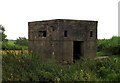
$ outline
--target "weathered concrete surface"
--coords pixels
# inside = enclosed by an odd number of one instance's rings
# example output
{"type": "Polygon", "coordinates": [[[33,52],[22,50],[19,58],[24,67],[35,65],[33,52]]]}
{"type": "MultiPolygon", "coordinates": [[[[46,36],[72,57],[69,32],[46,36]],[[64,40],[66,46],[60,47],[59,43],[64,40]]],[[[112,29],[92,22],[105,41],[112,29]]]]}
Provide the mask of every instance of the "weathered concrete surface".
{"type": "Polygon", "coordinates": [[[96,56],[96,48],[97,30],[97,21],[93,21],[75,20],[57,19],[53,20],[39,21],[32,22],[30,22],[28,23],[29,31],[28,29],[29,37],[29,51],[30,51],[41,57],[43,57],[47,59],[50,58],[54,57],[57,61],[61,62],[64,61],[73,62],[74,57],[76,57],[77,56],[74,54],[79,54],[77,55],[86,57],[93,58],[96,56]],[[80,48],[75,45],[74,41],[78,41],[80,46],[80,48]],[[67,33],[67,37],[65,37],[65,30],[67,33]],[[79,51],[75,51],[78,48],[80,49],[80,52],[79,51]],[[72,52],[74,51],[77,52],[77,53],[72,52]],[[77,48],[75,48],[76,46],[77,48]],[[45,32],[47,33],[44,33],[45,32]],[[42,35],[44,36],[41,36],[42,35]]]}

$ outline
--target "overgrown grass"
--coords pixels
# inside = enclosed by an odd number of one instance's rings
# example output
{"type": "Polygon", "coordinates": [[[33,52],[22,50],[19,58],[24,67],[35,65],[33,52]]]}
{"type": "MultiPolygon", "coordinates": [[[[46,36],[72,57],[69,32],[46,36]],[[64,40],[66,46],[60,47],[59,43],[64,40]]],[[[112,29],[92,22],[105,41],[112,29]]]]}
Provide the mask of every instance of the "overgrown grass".
{"type": "Polygon", "coordinates": [[[17,56],[11,53],[12,54],[7,55],[3,55],[3,64],[2,62],[3,68],[3,81],[46,81],[50,82],[67,81],[120,81],[120,59],[119,55],[117,58],[116,56],[107,58],[99,59],[101,58],[92,59],[82,58],[75,63],[67,65],[63,65],[55,63],[51,61],[50,63],[45,62],[39,58],[37,56],[28,54],[29,55],[20,54],[22,55],[17,56]]]}
{"type": "MultiPolygon", "coordinates": [[[[41,81],[54,82],[73,81],[73,82],[76,81],[114,81],[119,82],[120,80],[120,45],[119,40],[120,42],[120,37],[113,37],[110,39],[98,40],[97,45],[98,48],[97,57],[94,59],[81,58],[81,59],[76,61],[75,63],[64,65],[55,63],[55,61],[51,59],[49,59],[46,61],[37,56],[30,54],[24,54],[22,51],[22,53],[18,55],[15,53],[7,52],[7,54],[3,54],[2,63],[3,71],[2,69],[3,74],[2,79],[3,77],[3,81],[41,81]]],[[[12,43],[11,44],[12,46],[12,43]]]]}

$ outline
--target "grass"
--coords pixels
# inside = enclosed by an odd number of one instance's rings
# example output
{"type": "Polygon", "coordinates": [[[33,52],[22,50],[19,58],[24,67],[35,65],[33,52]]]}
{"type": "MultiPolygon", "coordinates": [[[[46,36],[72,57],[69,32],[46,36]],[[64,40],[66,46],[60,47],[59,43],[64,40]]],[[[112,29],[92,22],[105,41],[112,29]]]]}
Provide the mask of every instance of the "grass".
{"type": "MultiPolygon", "coordinates": [[[[3,81],[40,81],[55,82],[72,81],[72,82],[79,81],[114,81],[119,82],[120,80],[120,46],[119,48],[120,44],[118,43],[117,43],[120,38],[120,37],[112,37],[111,39],[105,40],[98,40],[97,45],[98,48],[97,57],[94,59],[81,58],[81,59],[76,61],[75,63],[66,65],[63,65],[55,63],[55,61],[50,59],[51,60],[45,61],[38,56],[30,54],[26,54],[22,52],[18,54],[8,51],[7,53],[2,55],[2,61],[3,73],[2,77],[3,81]]],[[[10,46],[14,46],[13,43],[14,45],[13,41],[9,41],[10,46]]],[[[23,48],[22,45],[21,48],[23,48]]],[[[22,51],[24,51],[23,49],[22,51]]]]}
{"type": "Polygon", "coordinates": [[[14,40],[8,40],[8,42],[3,42],[2,45],[2,49],[5,50],[27,50],[28,48],[28,46],[18,45],[14,43],[16,41],[14,40]]]}
{"type": "MultiPolygon", "coordinates": [[[[8,43],[10,45],[15,45],[14,42],[16,41],[12,40],[8,40],[7,44],[8,43]]],[[[0,42],[0,45],[2,45],[2,42],[0,42]]]]}
{"type": "Polygon", "coordinates": [[[8,43],[10,45],[16,45],[14,43],[16,42],[13,40],[9,40],[8,43]]]}
{"type": "Polygon", "coordinates": [[[103,81],[120,81],[120,57],[118,56],[111,56],[107,58],[100,58],[92,59],[82,58],[75,63],[66,65],[63,65],[52,62],[52,61],[48,63],[40,59],[41,58],[34,55],[28,54],[21,54],[18,56],[12,53],[8,53],[10,54],[4,54],[3,57],[3,64],[2,62],[3,68],[3,81],[46,81],[50,82],[67,81],[103,81]]]}

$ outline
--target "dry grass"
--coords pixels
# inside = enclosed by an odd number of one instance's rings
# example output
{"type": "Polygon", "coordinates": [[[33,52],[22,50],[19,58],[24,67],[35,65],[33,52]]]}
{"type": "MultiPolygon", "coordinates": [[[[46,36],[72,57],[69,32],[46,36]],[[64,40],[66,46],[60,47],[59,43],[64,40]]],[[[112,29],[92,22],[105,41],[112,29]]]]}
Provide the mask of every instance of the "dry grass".
{"type": "Polygon", "coordinates": [[[28,54],[28,50],[0,50],[0,54],[11,54],[11,53],[16,55],[23,54],[28,54]]]}

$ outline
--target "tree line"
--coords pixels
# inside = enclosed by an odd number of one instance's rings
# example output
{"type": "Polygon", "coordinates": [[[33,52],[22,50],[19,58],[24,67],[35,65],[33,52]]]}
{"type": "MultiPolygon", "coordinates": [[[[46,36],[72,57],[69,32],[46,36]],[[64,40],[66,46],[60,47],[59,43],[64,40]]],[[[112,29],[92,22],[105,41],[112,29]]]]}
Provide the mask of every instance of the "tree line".
{"type": "Polygon", "coordinates": [[[0,41],[2,46],[2,50],[14,50],[27,49],[28,45],[28,39],[24,37],[20,37],[15,40],[11,40],[7,39],[7,35],[5,33],[5,27],[1,25],[0,26],[0,41]],[[12,44],[11,45],[11,43],[12,43],[12,44]]]}

